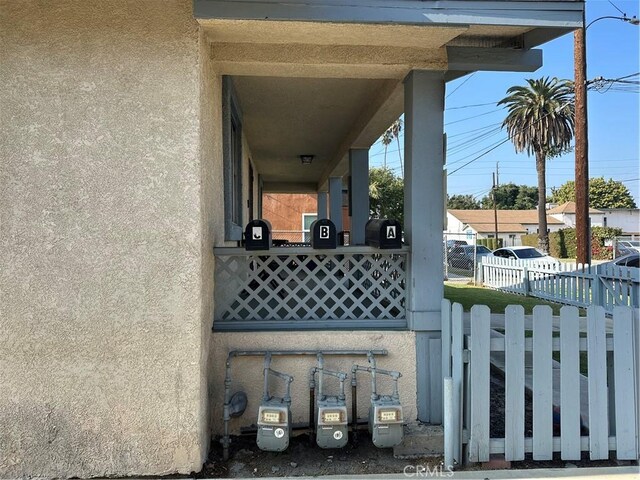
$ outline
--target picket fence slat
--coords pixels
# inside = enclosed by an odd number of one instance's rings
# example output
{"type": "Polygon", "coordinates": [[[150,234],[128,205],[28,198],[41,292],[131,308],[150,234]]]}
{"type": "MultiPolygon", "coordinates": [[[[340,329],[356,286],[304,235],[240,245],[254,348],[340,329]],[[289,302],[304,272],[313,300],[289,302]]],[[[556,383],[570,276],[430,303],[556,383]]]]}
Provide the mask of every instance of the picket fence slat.
{"type": "Polygon", "coordinates": [[[451,321],[452,319],[451,331],[452,345],[451,349],[454,356],[452,364],[453,390],[454,403],[455,407],[453,422],[454,436],[459,440],[454,444],[453,458],[454,462],[461,466],[462,460],[461,444],[463,425],[463,399],[464,391],[463,387],[464,383],[463,370],[464,366],[463,361],[463,349],[464,327],[463,308],[461,304],[455,303],[452,308],[451,321]]]}
{"type": "Polygon", "coordinates": [[[550,460],[553,456],[553,447],[552,443],[553,433],[553,407],[552,400],[553,388],[552,365],[552,310],[550,306],[534,306],[533,313],[533,437],[533,460],[550,460]]]}
{"type": "Polygon", "coordinates": [[[629,308],[615,307],[614,312],[614,370],[615,400],[616,444],[617,460],[636,460],[638,448],[636,433],[638,401],[634,387],[637,366],[633,353],[635,340],[633,320],[633,313],[629,308]]]}
{"type": "Polygon", "coordinates": [[[581,459],[580,440],[580,397],[575,393],[580,391],[579,366],[579,329],[578,308],[570,306],[561,307],[560,336],[561,349],[560,356],[561,386],[560,399],[561,439],[561,459],[566,460],[577,460],[581,459]]]}
{"type": "Polygon", "coordinates": [[[441,335],[442,341],[442,372],[443,378],[450,377],[452,376],[452,359],[454,358],[451,351],[452,343],[452,309],[450,301],[444,298],[441,303],[442,327],[442,331],[441,335]]]}
{"type": "Polygon", "coordinates": [[[509,461],[518,461],[524,459],[524,372],[524,308],[520,305],[508,305],[505,311],[505,365],[506,369],[505,376],[505,459],[509,461]]]}
{"type": "Polygon", "coordinates": [[[606,343],[605,320],[605,313],[603,307],[592,306],[587,309],[588,332],[587,336],[588,344],[588,375],[589,411],[590,459],[595,460],[608,458],[608,417],[607,394],[606,343]]]}
{"type": "Polygon", "coordinates": [[[490,457],[489,438],[489,428],[490,382],[489,367],[490,311],[488,307],[483,305],[474,305],[471,310],[471,376],[473,383],[473,387],[470,393],[471,397],[471,434],[469,442],[469,460],[473,462],[488,462],[490,457]]]}

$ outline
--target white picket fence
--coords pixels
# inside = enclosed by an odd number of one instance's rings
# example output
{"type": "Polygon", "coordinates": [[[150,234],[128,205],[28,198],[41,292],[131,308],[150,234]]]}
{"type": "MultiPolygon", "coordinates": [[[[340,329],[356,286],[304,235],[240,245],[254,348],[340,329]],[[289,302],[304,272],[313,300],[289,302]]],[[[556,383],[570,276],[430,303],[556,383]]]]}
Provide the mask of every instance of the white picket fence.
{"type": "Polygon", "coordinates": [[[607,459],[611,449],[618,460],[636,460],[640,457],[638,436],[640,432],[638,405],[640,383],[638,361],[640,343],[637,311],[628,307],[615,307],[612,319],[606,318],[603,307],[588,307],[587,317],[580,317],[578,308],[571,306],[562,307],[560,317],[553,317],[549,306],[536,306],[531,316],[525,316],[522,306],[508,306],[504,315],[492,315],[487,306],[477,305],[466,315],[460,304],[450,304],[446,299],[442,304],[443,320],[443,369],[445,380],[445,464],[450,465],[489,461],[490,454],[503,454],[506,460],[516,461],[525,459],[525,453],[532,453],[533,460],[551,460],[554,452],[560,452],[562,460],[580,460],[582,451],[588,451],[592,460],[607,459]],[[490,434],[490,409],[495,407],[490,398],[490,363],[503,369],[505,378],[504,405],[504,438],[492,438],[490,434]],[[525,398],[531,398],[532,435],[525,435],[525,398]],[[581,352],[587,352],[587,377],[580,374],[581,352]],[[554,408],[559,417],[559,435],[554,436],[554,408]],[[559,352],[559,362],[554,361],[552,352],[559,352]],[[587,434],[581,429],[581,424],[589,429],[587,434]],[[527,397],[524,389],[532,392],[527,397]]]}
{"type": "Polygon", "coordinates": [[[531,296],[565,304],[586,307],[593,305],[602,306],[609,313],[617,306],[625,306],[640,307],[640,269],[623,267],[611,264],[589,265],[560,263],[550,264],[541,264],[533,262],[524,265],[515,260],[489,256],[483,258],[482,269],[482,282],[485,286],[513,293],[531,296]]]}

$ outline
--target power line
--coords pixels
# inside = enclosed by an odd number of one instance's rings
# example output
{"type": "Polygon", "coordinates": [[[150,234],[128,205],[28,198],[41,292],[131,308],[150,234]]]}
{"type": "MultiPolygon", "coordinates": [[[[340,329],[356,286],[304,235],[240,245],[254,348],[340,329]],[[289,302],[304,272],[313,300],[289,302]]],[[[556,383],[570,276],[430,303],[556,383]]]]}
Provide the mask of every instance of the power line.
{"type": "Polygon", "coordinates": [[[445,99],[452,95],[456,91],[463,85],[471,79],[477,72],[474,72],[470,75],[462,82],[451,92],[447,95],[446,95],[445,99]]]}

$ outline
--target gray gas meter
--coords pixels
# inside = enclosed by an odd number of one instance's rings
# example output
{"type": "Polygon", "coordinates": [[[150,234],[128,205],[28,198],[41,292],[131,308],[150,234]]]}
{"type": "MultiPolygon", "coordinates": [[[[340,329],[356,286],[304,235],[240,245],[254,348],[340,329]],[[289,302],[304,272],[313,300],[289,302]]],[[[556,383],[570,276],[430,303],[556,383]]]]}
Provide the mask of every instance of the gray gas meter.
{"type": "Polygon", "coordinates": [[[260,449],[267,451],[283,451],[288,447],[291,429],[291,417],[290,408],[291,404],[290,387],[293,377],[276,371],[270,368],[271,358],[271,354],[265,355],[264,370],[264,388],[262,401],[259,407],[258,420],[257,444],[260,449]],[[269,395],[269,378],[270,374],[286,381],[286,394],[282,398],[269,395]]]}
{"type": "Polygon", "coordinates": [[[388,448],[396,446],[402,442],[404,434],[403,419],[403,409],[399,399],[398,384],[398,380],[401,376],[400,372],[380,369],[376,367],[375,359],[371,353],[369,356],[370,367],[361,367],[354,364],[353,372],[360,370],[370,372],[371,376],[371,403],[369,413],[369,421],[368,426],[374,445],[380,448],[388,448]],[[379,395],[377,392],[377,381],[376,376],[380,374],[392,377],[394,383],[392,395],[379,395]]]}
{"type": "Polygon", "coordinates": [[[312,378],[317,371],[318,377],[318,386],[316,426],[316,442],[319,447],[328,449],[344,447],[348,441],[348,417],[344,387],[344,383],[347,377],[345,373],[339,372],[335,372],[324,369],[323,357],[320,353],[318,356],[318,366],[312,370],[312,378]],[[340,393],[336,396],[324,395],[324,375],[334,376],[340,380],[340,393]]]}

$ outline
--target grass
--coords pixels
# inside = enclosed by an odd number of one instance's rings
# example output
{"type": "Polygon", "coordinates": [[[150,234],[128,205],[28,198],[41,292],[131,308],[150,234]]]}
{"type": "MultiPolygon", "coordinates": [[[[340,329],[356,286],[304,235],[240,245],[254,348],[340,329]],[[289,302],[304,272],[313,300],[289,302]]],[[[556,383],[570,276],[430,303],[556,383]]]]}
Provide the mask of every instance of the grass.
{"type": "Polygon", "coordinates": [[[474,304],[488,305],[492,313],[504,313],[505,309],[508,305],[522,305],[525,310],[525,314],[531,314],[534,306],[539,305],[548,305],[552,307],[554,315],[559,315],[562,305],[535,298],[512,294],[477,286],[457,283],[449,283],[445,282],[444,289],[444,295],[448,300],[462,304],[465,311],[469,311],[474,304]]]}

